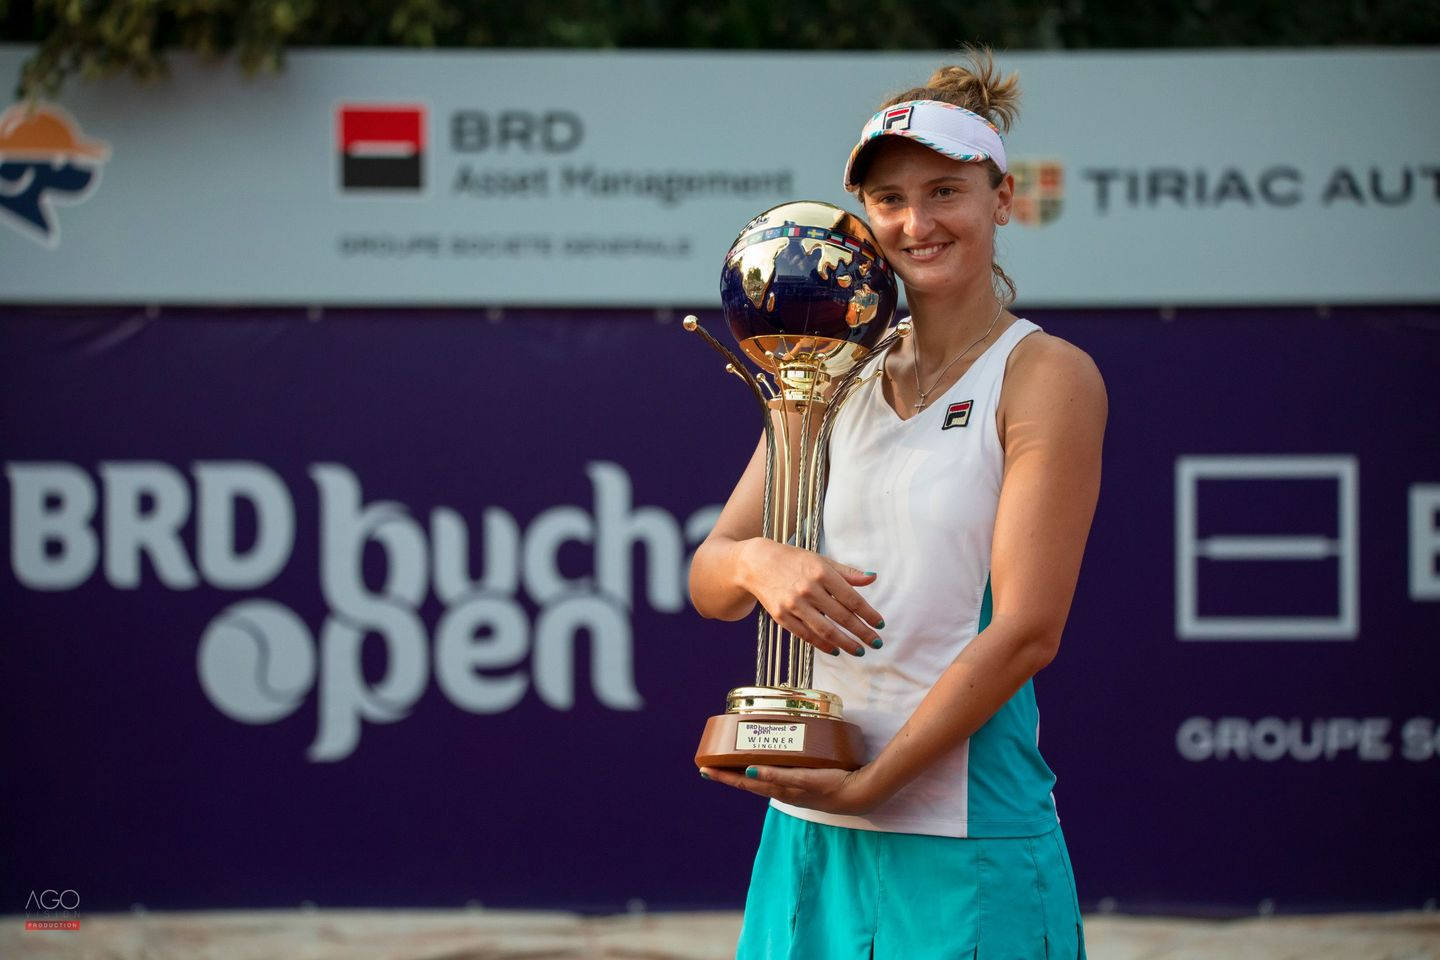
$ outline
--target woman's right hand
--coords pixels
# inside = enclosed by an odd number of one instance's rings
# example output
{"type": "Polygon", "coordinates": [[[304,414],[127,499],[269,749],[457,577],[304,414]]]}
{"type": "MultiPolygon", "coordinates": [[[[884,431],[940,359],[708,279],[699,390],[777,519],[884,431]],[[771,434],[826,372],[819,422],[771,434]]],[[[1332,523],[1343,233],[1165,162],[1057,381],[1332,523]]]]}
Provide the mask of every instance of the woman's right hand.
{"type": "Polygon", "coordinates": [[[876,575],[835,561],[808,550],[760,537],[743,541],[741,557],[741,582],[778,624],[826,653],[838,654],[841,650],[860,657],[867,645],[878,648],[883,644],[877,630],[883,627],[884,619],[854,588],[874,583],[876,575]]]}

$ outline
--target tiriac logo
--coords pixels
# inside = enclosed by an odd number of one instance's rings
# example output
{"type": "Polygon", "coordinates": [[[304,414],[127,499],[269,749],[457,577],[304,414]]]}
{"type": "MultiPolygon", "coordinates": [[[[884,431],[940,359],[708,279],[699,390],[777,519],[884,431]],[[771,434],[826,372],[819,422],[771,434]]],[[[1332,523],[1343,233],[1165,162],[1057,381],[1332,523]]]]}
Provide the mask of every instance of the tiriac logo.
{"type": "Polygon", "coordinates": [[[1032,226],[1046,225],[1058,218],[1062,210],[1064,189],[1064,169],[1059,160],[1028,158],[1011,161],[1010,172],[1015,176],[1015,188],[1013,205],[1014,215],[1018,222],[1032,226]]]}
{"type": "Polygon", "coordinates": [[[58,203],[75,205],[89,197],[98,186],[101,168],[111,155],[108,143],[84,136],[77,122],[59,106],[42,103],[31,104],[19,103],[0,114],[0,219],[13,229],[50,248],[58,247],[61,230],[52,205],[58,203]]]}

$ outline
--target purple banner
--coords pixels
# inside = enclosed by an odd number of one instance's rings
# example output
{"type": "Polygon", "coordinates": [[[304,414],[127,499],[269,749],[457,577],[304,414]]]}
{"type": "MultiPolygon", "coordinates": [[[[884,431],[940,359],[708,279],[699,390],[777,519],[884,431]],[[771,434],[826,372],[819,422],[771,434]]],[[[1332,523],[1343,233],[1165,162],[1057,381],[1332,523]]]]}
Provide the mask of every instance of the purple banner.
{"type": "MultiPolygon", "coordinates": [[[[752,668],[750,626],[703,621],[688,608],[684,568],[748,456],[760,427],[753,401],[675,317],[642,312],[242,311],[6,310],[0,334],[0,453],[5,469],[3,608],[4,894],[18,913],[32,888],[77,890],[85,909],[464,904],[620,909],[638,898],[653,908],[739,905],[764,808],[696,777],[690,760],[703,722],[752,668]]],[[[1085,902],[1138,910],[1414,906],[1439,895],[1440,707],[1440,311],[1431,308],[1337,311],[1049,312],[1029,316],[1092,353],[1106,379],[1112,403],[1101,500],[1061,655],[1037,680],[1045,750],[1085,902]]]]}

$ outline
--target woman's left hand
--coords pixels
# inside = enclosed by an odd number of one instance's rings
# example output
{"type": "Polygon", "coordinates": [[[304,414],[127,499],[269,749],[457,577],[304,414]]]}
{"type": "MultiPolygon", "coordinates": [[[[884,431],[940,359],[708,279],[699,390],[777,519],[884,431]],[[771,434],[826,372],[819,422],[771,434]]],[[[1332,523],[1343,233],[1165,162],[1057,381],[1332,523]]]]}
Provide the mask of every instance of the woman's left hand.
{"type": "Polygon", "coordinates": [[[843,815],[863,815],[877,807],[883,798],[873,795],[863,774],[865,767],[854,771],[832,768],[814,769],[756,765],[740,771],[708,767],[701,768],[701,774],[710,780],[797,806],[843,815]]]}

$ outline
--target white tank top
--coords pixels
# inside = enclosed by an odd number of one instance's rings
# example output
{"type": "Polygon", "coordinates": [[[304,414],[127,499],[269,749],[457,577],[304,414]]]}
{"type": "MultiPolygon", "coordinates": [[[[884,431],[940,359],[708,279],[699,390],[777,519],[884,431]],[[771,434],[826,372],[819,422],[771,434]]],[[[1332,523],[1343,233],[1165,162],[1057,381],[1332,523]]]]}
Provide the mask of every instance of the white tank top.
{"type": "MultiPolygon", "coordinates": [[[[822,553],[836,560],[877,574],[876,583],[858,590],[885,618],[882,647],[861,657],[816,655],[813,686],[841,695],[845,719],[861,726],[868,761],[891,740],[949,664],[988,622],[991,546],[1004,462],[995,420],[1007,360],[1016,343],[1039,327],[1017,318],[944,394],[913,418],[902,421],[884,399],[880,376],[869,377],[838,413],[830,445],[831,466],[823,517],[822,553]]],[[[993,718],[871,814],[861,817],[833,815],[773,801],[778,809],[810,821],[863,829],[959,837],[1039,835],[1058,823],[1051,794],[1054,778],[1037,749],[1038,723],[1032,687],[1028,682],[993,718]]]]}

